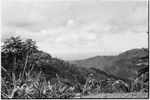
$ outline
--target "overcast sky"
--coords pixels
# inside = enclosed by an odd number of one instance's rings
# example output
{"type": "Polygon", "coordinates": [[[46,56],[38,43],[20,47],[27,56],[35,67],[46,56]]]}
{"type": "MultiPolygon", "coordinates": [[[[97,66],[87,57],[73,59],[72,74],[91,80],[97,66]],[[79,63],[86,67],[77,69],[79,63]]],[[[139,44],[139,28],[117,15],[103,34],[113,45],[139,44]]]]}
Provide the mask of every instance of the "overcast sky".
{"type": "Polygon", "coordinates": [[[93,1],[45,1],[31,1],[33,0],[27,1],[16,1],[10,0],[12,1],[3,0],[2,5],[2,42],[11,36],[16,36],[21,35],[22,38],[31,38],[37,41],[37,45],[39,49],[45,51],[49,53],[54,57],[62,58],[63,59],[68,60],[81,59],[90,57],[98,55],[112,55],[120,53],[133,48],[138,48],[147,47],[148,43],[148,36],[146,32],[148,31],[147,24],[148,26],[148,14],[147,1],[99,1],[101,0],[93,1]]]}

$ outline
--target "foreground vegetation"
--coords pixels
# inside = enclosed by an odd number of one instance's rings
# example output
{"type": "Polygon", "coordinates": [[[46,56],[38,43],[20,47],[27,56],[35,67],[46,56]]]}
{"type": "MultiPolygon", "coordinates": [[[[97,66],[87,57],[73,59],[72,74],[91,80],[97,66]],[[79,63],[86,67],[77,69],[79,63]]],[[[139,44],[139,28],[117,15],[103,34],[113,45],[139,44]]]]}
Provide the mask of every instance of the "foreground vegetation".
{"type": "Polygon", "coordinates": [[[10,39],[6,40],[2,46],[1,54],[2,56],[2,64],[1,68],[2,72],[1,79],[1,98],[26,98],[30,99],[35,98],[74,98],[84,96],[97,94],[102,93],[119,93],[142,92],[148,92],[148,81],[149,83],[148,74],[149,76],[148,67],[148,56],[143,57],[138,59],[133,63],[135,63],[135,67],[141,69],[137,72],[137,76],[129,79],[121,78],[107,73],[95,68],[89,68],[80,67],[74,64],[71,64],[60,59],[51,57],[51,55],[42,51],[38,50],[37,45],[36,47],[36,42],[31,39],[28,39],[24,41],[19,37],[11,37],[10,39]],[[145,67],[139,67],[143,65],[145,67]]]}

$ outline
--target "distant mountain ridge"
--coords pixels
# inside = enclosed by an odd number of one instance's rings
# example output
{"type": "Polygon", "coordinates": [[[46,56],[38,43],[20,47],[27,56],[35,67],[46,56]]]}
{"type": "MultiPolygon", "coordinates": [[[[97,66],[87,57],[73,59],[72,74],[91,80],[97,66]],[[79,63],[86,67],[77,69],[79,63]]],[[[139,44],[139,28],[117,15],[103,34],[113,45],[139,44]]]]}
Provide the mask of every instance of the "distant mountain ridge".
{"type": "Polygon", "coordinates": [[[116,56],[97,56],[86,59],[78,60],[76,60],[70,63],[73,63],[83,67],[90,68],[96,68],[106,72],[109,74],[114,74],[115,76],[119,76],[123,78],[127,78],[135,75],[136,69],[133,67],[134,65],[133,61],[137,59],[148,55],[148,49],[144,48],[140,48],[142,49],[132,49],[122,53],[116,56]]]}
{"type": "Polygon", "coordinates": [[[104,68],[104,66],[110,66],[115,58],[117,57],[115,56],[94,56],[96,57],[87,58],[89,59],[76,60],[71,63],[73,63],[83,67],[90,68],[92,67],[97,68],[103,70],[104,68]]]}

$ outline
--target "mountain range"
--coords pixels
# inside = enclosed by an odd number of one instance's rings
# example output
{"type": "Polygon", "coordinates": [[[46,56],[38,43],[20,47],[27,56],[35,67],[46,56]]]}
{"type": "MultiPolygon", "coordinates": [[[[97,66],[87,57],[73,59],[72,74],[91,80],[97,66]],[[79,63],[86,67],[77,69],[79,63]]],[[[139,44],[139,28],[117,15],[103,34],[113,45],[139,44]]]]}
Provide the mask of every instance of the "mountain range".
{"type": "Polygon", "coordinates": [[[114,74],[112,75],[118,76],[122,78],[128,78],[133,77],[135,76],[137,71],[139,70],[134,67],[135,65],[135,61],[140,58],[148,55],[148,49],[144,48],[140,48],[142,49],[132,49],[124,52],[116,56],[97,56],[86,59],[72,61],[71,63],[87,68],[96,68],[101,70],[109,74],[114,74]]]}

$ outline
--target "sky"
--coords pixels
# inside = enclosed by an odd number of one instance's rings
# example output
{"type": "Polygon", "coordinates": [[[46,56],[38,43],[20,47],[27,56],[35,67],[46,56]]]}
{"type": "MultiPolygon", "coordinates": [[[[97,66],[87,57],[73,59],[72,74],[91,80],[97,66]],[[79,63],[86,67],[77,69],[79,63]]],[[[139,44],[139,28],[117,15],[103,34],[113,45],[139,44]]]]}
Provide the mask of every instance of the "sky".
{"type": "Polygon", "coordinates": [[[43,0],[45,1],[37,0],[26,0],[28,1],[22,0],[19,1],[15,0],[2,0],[2,28],[1,41],[3,42],[7,39],[12,36],[20,36],[24,39],[31,38],[36,41],[39,49],[49,53],[54,57],[60,58],[66,60],[71,60],[84,59],[90,57],[101,55],[115,55],[130,49],[148,47],[148,33],[147,35],[148,27],[148,12],[147,1],[124,1],[118,0],[114,1],[110,0],[109,1],[95,0],[92,1],[88,0],[76,1],[78,0],[68,1],[61,1],[43,0]]]}

